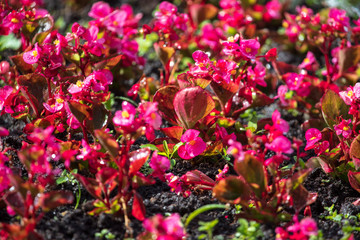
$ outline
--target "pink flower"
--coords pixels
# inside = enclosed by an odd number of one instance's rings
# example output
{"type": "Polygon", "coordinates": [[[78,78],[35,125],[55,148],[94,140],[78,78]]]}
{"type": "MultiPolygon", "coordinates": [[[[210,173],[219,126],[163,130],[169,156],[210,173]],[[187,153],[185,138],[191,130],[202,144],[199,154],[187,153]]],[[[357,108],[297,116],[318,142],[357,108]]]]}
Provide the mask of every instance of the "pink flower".
{"type": "Polygon", "coordinates": [[[290,140],[288,139],[284,136],[279,136],[273,140],[270,144],[268,143],[265,144],[265,147],[272,151],[276,152],[277,154],[286,153],[284,154],[289,154],[293,153],[293,149],[292,149],[290,140]]]}
{"type": "Polygon", "coordinates": [[[171,173],[167,173],[166,175],[165,173],[165,178],[169,187],[170,187],[172,192],[174,192],[179,195],[182,194],[182,196],[186,198],[186,197],[190,196],[191,192],[185,185],[182,180],[181,177],[175,175],[171,173]]]}
{"type": "Polygon", "coordinates": [[[303,234],[307,236],[316,235],[318,234],[318,230],[316,222],[311,218],[305,218],[300,221],[300,230],[303,234]]]}
{"type": "Polygon", "coordinates": [[[7,85],[2,88],[0,88],[0,112],[1,112],[5,104],[6,99],[8,98],[13,91],[13,88],[11,86],[7,86],[7,85]]]}
{"type": "Polygon", "coordinates": [[[301,27],[295,24],[289,24],[289,22],[288,21],[284,21],[283,25],[285,25],[286,30],[285,32],[291,42],[296,42],[301,31],[301,27]]]}
{"type": "Polygon", "coordinates": [[[267,14],[272,18],[270,19],[280,19],[281,17],[281,11],[282,7],[281,3],[277,0],[272,0],[265,5],[265,9],[267,10],[267,14]]]}
{"type": "Polygon", "coordinates": [[[344,29],[344,27],[348,27],[350,26],[349,17],[346,16],[346,12],[347,11],[334,8],[331,8],[329,14],[328,24],[332,26],[337,30],[343,31],[344,29]]]}
{"type": "Polygon", "coordinates": [[[242,54],[245,58],[251,59],[255,59],[255,58],[258,53],[258,51],[260,47],[260,43],[255,39],[249,39],[247,40],[241,40],[240,43],[240,47],[239,49],[242,54]]]}
{"type": "Polygon", "coordinates": [[[127,12],[122,10],[115,10],[105,19],[103,23],[107,28],[109,30],[118,34],[119,35],[123,35],[123,33],[125,22],[128,16],[127,17],[127,12]]]}
{"type": "Polygon", "coordinates": [[[122,104],[122,111],[118,111],[116,112],[114,117],[113,120],[115,126],[125,127],[129,127],[134,123],[135,119],[136,109],[133,105],[128,102],[124,101],[122,104]]]}
{"type": "MultiPolygon", "coordinates": [[[[11,171],[5,164],[1,163],[0,166],[0,196],[1,196],[3,191],[7,189],[10,185],[10,180],[8,176],[11,174],[11,171]]],[[[1,153],[0,153],[1,155],[3,154],[1,153]]]]}
{"type": "Polygon", "coordinates": [[[311,51],[309,51],[306,56],[306,57],[303,61],[299,66],[299,68],[308,70],[312,70],[313,65],[315,65],[317,63],[314,55],[311,51]]]}
{"type": "Polygon", "coordinates": [[[224,170],[219,169],[218,171],[220,172],[216,175],[216,181],[220,181],[220,180],[225,178],[227,173],[228,173],[229,169],[229,165],[227,164],[226,164],[223,169],[224,170]]]}
{"type": "Polygon", "coordinates": [[[144,220],[143,225],[145,232],[140,235],[138,239],[143,240],[147,239],[168,240],[181,240],[185,238],[186,234],[182,224],[181,219],[179,214],[175,213],[165,219],[160,213],[150,218],[144,220]]]}
{"type": "Polygon", "coordinates": [[[305,139],[306,137],[307,143],[305,149],[305,151],[309,150],[314,148],[316,143],[320,141],[322,137],[321,133],[318,129],[312,128],[311,128],[307,130],[305,134],[305,139]]]}
{"type": "Polygon", "coordinates": [[[9,135],[9,131],[5,128],[0,126],[0,137],[8,136],[9,135]]]}
{"type": "Polygon", "coordinates": [[[203,74],[207,74],[208,72],[208,68],[211,62],[210,61],[208,55],[204,52],[200,50],[196,50],[192,55],[192,56],[195,61],[195,66],[197,67],[192,68],[191,71],[192,73],[203,74]]]}
{"type": "Polygon", "coordinates": [[[157,130],[161,128],[160,127],[162,123],[162,119],[158,112],[157,104],[159,103],[155,102],[143,102],[145,103],[141,103],[138,109],[140,113],[139,114],[139,118],[141,118],[146,122],[144,123],[148,124],[157,130]]]}
{"type": "Polygon", "coordinates": [[[223,59],[219,59],[221,60],[217,61],[215,69],[215,72],[212,77],[213,77],[213,80],[218,83],[223,83],[221,82],[229,83],[231,80],[231,76],[236,74],[236,70],[234,70],[238,67],[236,63],[232,61],[227,61],[223,59]]]}
{"type": "Polygon", "coordinates": [[[107,16],[111,13],[111,8],[109,4],[102,1],[100,1],[93,4],[91,9],[89,13],[87,14],[91,17],[96,19],[103,18],[107,16]]]}
{"type": "Polygon", "coordinates": [[[287,122],[281,118],[281,115],[279,111],[277,110],[275,110],[272,115],[273,126],[278,130],[282,132],[283,133],[285,133],[289,131],[289,126],[287,122]]]}
{"type": "Polygon", "coordinates": [[[297,90],[301,85],[303,81],[304,77],[303,75],[300,75],[296,73],[286,73],[288,74],[284,74],[284,78],[286,83],[290,90],[297,90]]]}
{"type": "Polygon", "coordinates": [[[179,156],[183,159],[191,159],[199,155],[204,152],[206,148],[206,144],[199,136],[200,132],[196,130],[190,129],[189,129],[182,135],[181,140],[181,142],[185,143],[185,144],[179,147],[178,152],[179,156]]]}
{"type": "Polygon", "coordinates": [[[278,96],[280,100],[282,106],[287,106],[289,105],[289,101],[286,98],[286,94],[288,91],[288,87],[285,85],[281,85],[278,89],[277,94],[278,92],[278,96]]]}
{"type": "Polygon", "coordinates": [[[350,126],[349,126],[351,122],[351,119],[345,120],[343,119],[340,124],[334,126],[334,130],[335,130],[337,135],[339,136],[342,135],[345,139],[350,137],[352,130],[350,126]]]}
{"type": "Polygon", "coordinates": [[[26,52],[23,54],[23,58],[26,63],[31,64],[37,63],[40,58],[41,55],[41,51],[38,45],[38,43],[36,43],[34,49],[30,50],[31,51],[26,52]]]}
{"type": "Polygon", "coordinates": [[[267,85],[266,81],[265,83],[266,69],[260,61],[256,61],[256,64],[254,68],[248,68],[247,71],[248,77],[252,80],[257,84],[261,86],[266,87],[267,85]]]}
{"type": "Polygon", "coordinates": [[[327,151],[328,150],[330,145],[328,141],[325,141],[318,143],[314,146],[314,150],[317,155],[319,155],[327,151]]]}
{"type": "Polygon", "coordinates": [[[350,105],[352,104],[352,102],[355,98],[354,90],[352,86],[348,87],[346,91],[343,91],[339,92],[340,97],[342,98],[345,103],[345,104],[350,105]]]}
{"type": "Polygon", "coordinates": [[[23,20],[25,17],[23,12],[21,12],[11,11],[6,17],[3,22],[3,25],[9,28],[10,31],[15,33],[22,28],[23,24],[23,20]]]}
{"type": "Polygon", "coordinates": [[[149,164],[152,169],[155,170],[150,174],[154,177],[158,177],[160,180],[165,181],[164,173],[170,168],[170,162],[168,158],[163,156],[158,155],[157,152],[154,152],[151,159],[149,164]]]}
{"type": "Polygon", "coordinates": [[[228,142],[229,147],[230,146],[227,151],[227,154],[234,156],[235,160],[239,160],[240,161],[244,160],[245,155],[242,148],[242,144],[239,142],[235,141],[232,139],[231,138],[228,142]]]}

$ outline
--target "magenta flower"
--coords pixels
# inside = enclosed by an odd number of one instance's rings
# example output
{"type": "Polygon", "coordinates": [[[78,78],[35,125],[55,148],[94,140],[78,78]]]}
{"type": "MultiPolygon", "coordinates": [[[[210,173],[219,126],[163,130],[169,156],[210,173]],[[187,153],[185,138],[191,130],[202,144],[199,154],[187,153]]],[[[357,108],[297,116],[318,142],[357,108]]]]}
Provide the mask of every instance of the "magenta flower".
{"type": "Polygon", "coordinates": [[[87,14],[91,17],[96,19],[103,18],[107,16],[111,13],[111,8],[109,4],[102,1],[100,1],[93,4],[91,9],[89,13],[87,14]]]}
{"type": "Polygon", "coordinates": [[[38,45],[38,43],[36,43],[34,49],[30,50],[31,51],[26,52],[23,54],[23,58],[26,63],[31,64],[37,63],[40,58],[41,55],[41,51],[38,45]]]}
{"type": "Polygon", "coordinates": [[[213,80],[218,83],[223,83],[221,82],[229,83],[231,80],[231,76],[236,74],[236,68],[238,67],[236,63],[232,61],[228,61],[221,59],[216,63],[216,65],[215,72],[212,77],[213,77],[213,80]]]}
{"type": "Polygon", "coordinates": [[[22,28],[23,24],[23,20],[25,17],[23,12],[19,12],[13,11],[6,16],[3,22],[3,25],[9,28],[10,31],[15,33],[22,28]]]}
{"type": "Polygon", "coordinates": [[[271,18],[272,19],[279,19],[281,18],[281,14],[282,4],[277,0],[272,0],[266,4],[265,7],[267,11],[267,13],[271,18]]]}
{"type": "Polygon", "coordinates": [[[340,97],[342,98],[345,103],[345,104],[350,105],[351,105],[352,101],[355,99],[354,88],[351,86],[347,88],[346,91],[343,91],[339,92],[340,97]]]}
{"type": "Polygon", "coordinates": [[[334,129],[336,133],[338,136],[342,135],[345,139],[350,137],[352,130],[350,126],[349,126],[351,122],[351,119],[345,120],[343,119],[339,124],[334,126],[334,129]]]}
{"type": "Polygon", "coordinates": [[[189,129],[182,135],[181,140],[184,144],[185,145],[180,146],[178,150],[178,155],[183,159],[191,159],[199,155],[204,152],[206,148],[206,144],[199,136],[200,132],[196,130],[190,129],[189,129]]]}
{"type": "Polygon", "coordinates": [[[169,187],[170,187],[172,192],[174,192],[179,195],[182,194],[183,197],[185,198],[191,195],[191,191],[188,189],[187,188],[182,180],[182,178],[171,173],[167,173],[166,175],[165,173],[165,178],[169,187]]]}
{"type": "Polygon", "coordinates": [[[338,30],[343,30],[344,27],[348,27],[350,26],[349,17],[346,16],[346,12],[347,11],[334,8],[332,8],[331,10],[330,8],[329,15],[328,24],[335,27],[338,30]]]}
{"type": "Polygon", "coordinates": [[[311,128],[307,130],[305,134],[305,139],[306,137],[307,143],[305,149],[305,151],[309,150],[314,148],[316,143],[320,141],[322,137],[321,133],[318,129],[312,128],[311,128]]]}
{"type": "MultiPolygon", "coordinates": [[[[5,164],[1,163],[0,166],[0,195],[2,195],[2,192],[7,189],[10,185],[10,181],[9,176],[11,174],[11,170],[5,164]]],[[[1,153],[0,153],[1,155],[3,154],[1,153]]]]}
{"type": "Polygon", "coordinates": [[[164,175],[166,171],[170,168],[170,162],[168,158],[163,156],[158,155],[157,152],[154,152],[151,159],[149,164],[152,169],[155,170],[150,174],[154,177],[158,177],[160,180],[165,181],[165,177],[164,175]]]}
{"type": "Polygon", "coordinates": [[[195,67],[192,67],[191,69],[191,73],[194,74],[199,74],[204,75],[208,74],[208,67],[210,66],[211,62],[207,54],[199,49],[192,54],[192,56],[195,62],[195,67]]]}
{"type": "Polygon", "coordinates": [[[13,88],[11,86],[7,86],[7,85],[2,88],[0,88],[0,112],[1,112],[5,104],[5,102],[6,100],[13,91],[13,88]]]}
{"type": "Polygon", "coordinates": [[[140,112],[138,117],[144,119],[145,123],[148,124],[156,130],[160,129],[160,127],[162,123],[162,119],[158,112],[157,104],[159,104],[156,102],[143,102],[145,103],[141,103],[138,109],[140,112]]]}
{"type": "Polygon", "coordinates": [[[267,85],[266,81],[265,83],[266,69],[260,61],[256,61],[256,63],[255,67],[251,68],[248,68],[247,71],[248,78],[255,82],[257,84],[261,86],[266,87],[267,85]]]}
{"type": "Polygon", "coordinates": [[[129,127],[134,124],[135,119],[136,109],[133,105],[128,102],[124,101],[122,104],[122,111],[117,111],[113,119],[113,122],[115,126],[125,127],[129,127]]]}
{"type": "Polygon", "coordinates": [[[303,234],[307,236],[316,235],[318,234],[318,230],[316,222],[311,218],[307,218],[309,217],[302,219],[300,222],[300,230],[303,234]]]}
{"type": "Polygon", "coordinates": [[[324,142],[317,143],[314,147],[314,152],[318,155],[319,155],[327,151],[328,150],[330,145],[328,141],[322,141],[324,142]]]}
{"type": "Polygon", "coordinates": [[[265,144],[265,147],[272,151],[276,152],[277,154],[286,153],[284,154],[289,154],[293,153],[293,149],[292,149],[290,140],[288,139],[284,136],[279,136],[275,138],[270,144],[268,143],[265,144]]]}
{"type": "Polygon", "coordinates": [[[147,239],[168,240],[181,240],[185,238],[186,234],[182,224],[181,219],[179,214],[175,213],[165,219],[160,213],[150,218],[144,220],[143,225],[145,232],[138,237],[138,239],[143,240],[147,239]]]}
{"type": "Polygon", "coordinates": [[[278,130],[282,132],[283,133],[285,133],[289,131],[289,126],[287,122],[281,118],[281,115],[279,111],[277,110],[275,110],[272,115],[273,126],[278,130]]]}
{"type": "Polygon", "coordinates": [[[305,76],[295,73],[288,73],[284,75],[285,81],[290,90],[295,90],[299,89],[303,81],[304,77],[305,76]]]}
{"type": "Polygon", "coordinates": [[[284,20],[283,25],[286,29],[286,31],[285,32],[291,42],[296,42],[301,31],[301,27],[295,24],[289,24],[289,22],[284,20]]]}
{"type": "Polygon", "coordinates": [[[239,142],[235,141],[232,139],[231,138],[228,142],[229,147],[230,146],[227,151],[227,154],[234,156],[235,160],[239,160],[240,161],[244,160],[245,155],[242,148],[242,144],[239,142]]]}
{"type": "Polygon", "coordinates": [[[258,53],[258,51],[260,47],[260,43],[255,39],[250,39],[246,40],[240,40],[240,47],[239,49],[242,54],[245,58],[251,59],[255,59],[255,58],[258,53]]]}
{"type": "Polygon", "coordinates": [[[287,106],[289,105],[289,101],[286,98],[286,94],[288,91],[289,90],[287,86],[285,85],[281,85],[278,89],[277,93],[280,100],[282,106],[287,106]]]}
{"type": "Polygon", "coordinates": [[[312,67],[317,64],[314,54],[310,51],[309,51],[306,56],[306,57],[303,61],[299,66],[299,68],[308,70],[312,70],[313,69],[312,67]]]}

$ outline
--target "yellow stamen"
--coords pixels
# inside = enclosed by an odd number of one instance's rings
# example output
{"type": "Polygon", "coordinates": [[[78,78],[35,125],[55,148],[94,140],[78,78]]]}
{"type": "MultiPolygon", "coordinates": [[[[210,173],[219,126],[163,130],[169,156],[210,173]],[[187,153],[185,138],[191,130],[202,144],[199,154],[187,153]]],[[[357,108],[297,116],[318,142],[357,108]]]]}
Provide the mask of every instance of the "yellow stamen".
{"type": "Polygon", "coordinates": [[[251,52],[251,48],[247,48],[245,49],[247,53],[250,53],[251,52]]]}
{"type": "Polygon", "coordinates": [[[63,99],[59,98],[55,100],[58,102],[56,103],[63,103],[65,101],[63,99]]]}
{"type": "Polygon", "coordinates": [[[129,118],[130,114],[129,115],[128,111],[122,111],[121,115],[122,115],[123,118],[129,118]]]}
{"type": "Polygon", "coordinates": [[[19,20],[15,18],[13,18],[12,17],[11,22],[16,24],[17,22],[18,24],[19,20]]]}
{"type": "Polygon", "coordinates": [[[58,45],[60,42],[57,38],[54,42],[55,45],[58,45]]]}
{"type": "Polygon", "coordinates": [[[32,50],[32,55],[35,57],[37,57],[38,53],[35,49],[33,52],[32,50]]]}
{"type": "Polygon", "coordinates": [[[304,63],[309,63],[310,61],[310,59],[309,58],[305,58],[304,61],[304,63]]]}
{"type": "Polygon", "coordinates": [[[349,126],[344,126],[343,129],[343,131],[348,131],[350,129],[349,126]]]}
{"type": "Polygon", "coordinates": [[[82,87],[83,83],[82,81],[78,80],[76,83],[76,84],[80,89],[82,87]]]}
{"type": "Polygon", "coordinates": [[[353,95],[353,91],[351,89],[347,94],[348,97],[352,97],[353,95]]]}

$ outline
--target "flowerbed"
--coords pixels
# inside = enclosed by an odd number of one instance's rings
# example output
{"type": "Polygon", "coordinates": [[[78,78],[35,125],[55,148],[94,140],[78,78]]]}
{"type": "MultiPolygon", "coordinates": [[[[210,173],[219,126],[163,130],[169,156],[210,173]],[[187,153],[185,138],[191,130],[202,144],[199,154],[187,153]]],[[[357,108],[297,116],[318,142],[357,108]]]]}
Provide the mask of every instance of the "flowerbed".
{"type": "Polygon", "coordinates": [[[0,233],[1,239],[277,239],[358,239],[360,226],[360,151],[359,120],[360,87],[359,78],[360,47],[358,43],[360,34],[360,20],[339,8],[323,8],[317,11],[304,5],[291,9],[288,4],[275,0],[264,3],[231,0],[211,1],[148,1],[158,7],[142,13],[128,4],[116,6],[101,1],[90,5],[81,1],[65,1],[61,6],[74,13],[81,8],[84,14],[77,20],[61,16],[61,10],[47,11],[41,0],[1,1],[0,6],[0,49],[3,53],[0,64],[0,233]]]}

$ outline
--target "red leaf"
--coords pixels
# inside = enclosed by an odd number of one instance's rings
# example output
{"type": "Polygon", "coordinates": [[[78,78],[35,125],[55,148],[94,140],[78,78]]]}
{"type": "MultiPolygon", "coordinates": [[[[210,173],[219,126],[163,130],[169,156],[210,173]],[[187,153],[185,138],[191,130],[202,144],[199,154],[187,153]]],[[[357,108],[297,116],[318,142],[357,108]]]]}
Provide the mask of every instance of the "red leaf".
{"type": "Polygon", "coordinates": [[[224,202],[237,203],[239,198],[246,199],[250,198],[250,190],[246,184],[241,178],[234,176],[230,176],[226,178],[221,180],[217,183],[213,189],[213,195],[219,200],[224,202]]]}
{"type": "Polygon", "coordinates": [[[32,74],[22,75],[18,77],[17,81],[24,96],[26,97],[37,116],[39,116],[39,115],[44,107],[43,108],[43,103],[47,101],[48,99],[48,88],[47,81],[45,77],[37,73],[32,74]]]}
{"type": "Polygon", "coordinates": [[[223,108],[228,101],[228,100],[232,98],[234,94],[238,91],[239,87],[240,86],[232,82],[230,82],[227,84],[219,84],[213,81],[212,81],[210,85],[213,90],[220,101],[222,105],[223,108]]]}
{"type": "Polygon", "coordinates": [[[191,17],[193,20],[197,25],[206,20],[207,20],[211,19],[217,15],[218,10],[214,5],[210,4],[191,4],[189,8],[189,10],[191,17]]]}
{"type": "Polygon", "coordinates": [[[42,194],[39,201],[40,201],[40,205],[42,209],[42,210],[46,212],[59,206],[72,203],[74,199],[72,192],[68,191],[53,191],[51,192],[42,194]]]}
{"type": "Polygon", "coordinates": [[[96,179],[104,185],[110,183],[108,182],[112,182],[115,177],[116,179],[118,171],[115,169],[108,167],[104,167],[106,168],[102,168],[96,175],[96,179]]]}
{"type": "Polygon", "coordinates": [[[338,55],[339,53],[339,69],[340,75],[344,73],[349,68],[356,65],[360,60],[360,45],[356,45],[358,46],[353,46],[345,48],[340,49],[338,55]]]}
{"type": "Polygon", "coordinates": [[[94,134],[99,141],[102,146],[110,153],[113,158],[114,156],[114,158],[118,156],[118,151],[119,153],[120,148],[118,144],[114,138],[109,134],[102,130],[95,130],[94,134]]]}
{"type": "Polygon", "coordinates": [[[86,189],[94,198],[98,199],[102,199],[101,192],[102,192],[101,188],[96,180],[91,178],[87,178],[79,174],[73,174],[76,178],[76,179],[80,181],[86,189]]]}
{"type": "Polygon", "coordinates": [[[90,119],[92,115],[90,107],[84,104],[72,100],[67,103],[71,112],[81,124],[86,119],[90,119]]]}
{"type": "Polygon", "coordinates": [[[215,103],[212,98],[211,95],[201,88],[201,87],[197,86],[183,89],[176,94],[174,100],[174,108],[180,125],[187,129],[191,129],[199,120],[203,118],[211,112],[215,108],[215,103]]]}
{"type": "Polygon", "coordinates": [[[210,190],[215,185],[215,181],[210,178],[205,174],[202,172],[198,170],[192,170],[194,171],[189,171],[185,174],[183,178],[185,183],[189,185],[194,185],[198,187],[199,188],[205,189],[209,189],[210,190]]]}
{"type": "Polygon", "coordinates": [[[143,201],[141,197],[138,193],[135,192],[134,195],[134,197],[132,209],[132,215],[137,219],[140,221],[143,221],[145,218],[146,210],[145,212],[145,207],[143,203],[143,201]]]}
{"type": "Polygon", "coordinates": [[[175,126],[171,127],[165,128],[160,129],[164,134],[170,138],[176,139],[176,140],[180,141],[181,137],[183,133],[183,128],[179,126],[175,126]]]}
{"type": "Polygon", "coordinates": [[[129,155],[130,166],[129,171],[129,175],[132,175],[139,171],[140,169],[149,157],[151,152],[149,148],[144,148],[131,152],[129,155]]]}
{"type": "Polygon", "coordinates": [[[170,60],[175,53],[175,49],[172,47],[163,47],[158,45],[160,44],[154,43],[154,45],[155,51],[163,65],[166,68],[167,65],[170,60]]]}
{"type": "Polygon", "coordinates": [[[161,116],[166,120],[171,123],[175,125],[177,125],[177,117],[175,112],[174,107],[173,101],[176,94],[180,90],[178,87],[174,86],[166,86],[161,88],[156,92],[154,96],[153,101],[158,103],[158,109],[161,116]]]}
{"type": "Polygon", "coordinates": [[[352,187],[353,188],[360,193],[360,172],[355,172],[349,171],[348,173],[348,177],[350,184],[352,187]]]}

